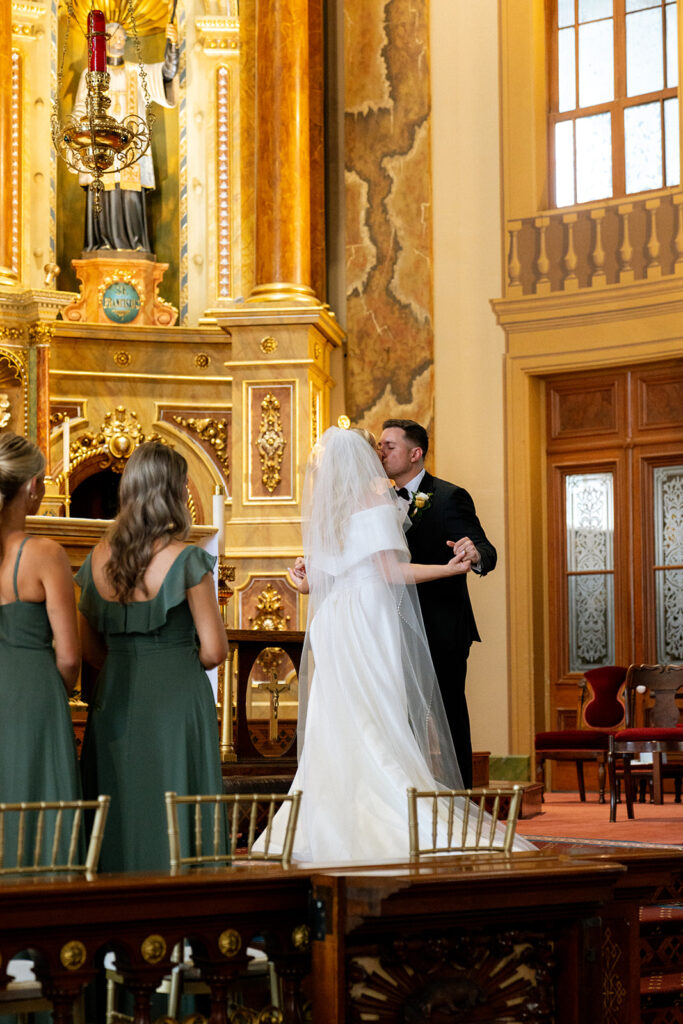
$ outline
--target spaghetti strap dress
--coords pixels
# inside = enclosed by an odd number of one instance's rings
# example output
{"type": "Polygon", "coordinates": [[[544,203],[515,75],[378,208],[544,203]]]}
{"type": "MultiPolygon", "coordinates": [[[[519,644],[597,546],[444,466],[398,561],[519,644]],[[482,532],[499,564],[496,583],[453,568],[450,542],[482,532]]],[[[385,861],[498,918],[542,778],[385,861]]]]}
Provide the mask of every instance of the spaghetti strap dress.
{"type": "MultiPolygon", "coordinates": [[[[66,690],[56,664],[52,631],[44,602],[26,602],[19,599],[17,583],[21,556],[28,537],[22,540],[14,566],[14,601],[0,606],[0,802],[18,802],[72,800],[80,798],[81,793],[76,746],[66,690]]],[[[5,835],[8,850],[14,845],[10,836],[5,835]]],[[[32,841],[32,834],[26,834],[27,848],[32,841]]],[[[52,837],[46,833],[46,848],[52,837]]]]}
{"type": "MultiPolygon", "coordinates": [[[[187,546],[172,564],[158,593],[151,600],[124,604],[103,599],[93,583],[90,553],[75,578],[81,587],[79,609],[95,631],[102,636],[108,653],[96,683],[85,733],[81,763],[84,792],[89,798],[104,792],[112,797],[100,861],[100,871],[161,871],[169,868],[169,858],[164,793],[169,789],[181,794],[214,794],[222,791],[217,713],[211,684],[199,660],[199,644],[186,593],[214,568],[215,558],[196,546],[187,546]]],[[[181,855],[187,855],[190,839],[183,829],[181,855]]]]}

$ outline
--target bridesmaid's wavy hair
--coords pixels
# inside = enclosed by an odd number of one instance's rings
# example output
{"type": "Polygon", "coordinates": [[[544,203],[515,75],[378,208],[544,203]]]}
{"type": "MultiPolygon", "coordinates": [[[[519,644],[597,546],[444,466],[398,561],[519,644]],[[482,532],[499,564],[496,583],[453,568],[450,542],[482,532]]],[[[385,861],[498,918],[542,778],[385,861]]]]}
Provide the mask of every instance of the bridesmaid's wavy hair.
{"type": "Polygon", "coordinates": [[[138,447],[130,457],[122,476],[119,494],[119,512],[108,535],[111,554],[105,566],[105,573],[120,603],[132,602],[134,591],[139,587],[146,593],[144,575],[155,552],[174,539],[184,540],[188,535],[191,522],[187,502],[187,461],[171,448],[158,442],[149,442],[138,447]]]}
{"type": "Polygon", "coordinates": [[[10,432],[0,434],[0,518],[2,514],[2,509],[14,499],[23,485],[28,481],[44,472],[46,461],[44,455],[37,446],[25,438],[10,432]]]}

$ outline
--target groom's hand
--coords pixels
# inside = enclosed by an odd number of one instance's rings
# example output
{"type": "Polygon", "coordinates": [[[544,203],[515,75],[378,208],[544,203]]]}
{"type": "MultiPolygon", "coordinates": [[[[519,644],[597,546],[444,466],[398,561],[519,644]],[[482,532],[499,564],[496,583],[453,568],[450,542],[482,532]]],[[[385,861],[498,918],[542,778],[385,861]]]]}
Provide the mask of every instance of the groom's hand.
{"type": "Polygon", "coordinates": [[[481,559],[480,554],[473,542],[468,537],[464,537],[455,542],[447,542],[453,549],[455,555],[462,555],[462,557],[467,559],[471,562],[472,566],[478,565],[481,559]]]}
{"type": "Polygon", "coordinates": [[[461,542],[456,542],[448,540],[447,545],[453,549],[454,555],[446,565],[452,575],[468,573],[472,567],[472,562],[470,558],[466,556],[464,547],[461,542]]]}

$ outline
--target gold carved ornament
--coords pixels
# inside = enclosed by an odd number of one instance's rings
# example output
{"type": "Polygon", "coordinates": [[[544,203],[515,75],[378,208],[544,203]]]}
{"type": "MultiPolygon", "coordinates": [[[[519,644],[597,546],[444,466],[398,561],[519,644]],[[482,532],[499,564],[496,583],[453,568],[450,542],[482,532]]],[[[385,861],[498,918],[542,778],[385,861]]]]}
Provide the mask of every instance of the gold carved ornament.
{"type": "Polygon", "coordinates": [[[232,958],[238,954],[242,945],[242,941],[240,933],[234,929],[226,929],[218,936],[218,946],[221,953],[227,958],[232,958]]]}
{"type": "Polygon", "coordinates": [[[270,391],[261,402],[261,409],[262,413],[259,436],[256,443],[261,463],[262,481],[267,490],[272,493],[281,481],[280,471],[287,442],[284,436],[280,415],[280,402],[270,391]]]}
{"type": "Polygon", "coordinates": [[[29,339],[32,344],[37,345],[48,345],[52,342],[54,335],[54,324],[50,322],[39,322],[31,326],[28,331],[29,339]]]}
{"type": "Polygon", "coordinates": [[[271,336],[265,336],[259,344],[261,349],[264,354],[271,354],[277,350],[278,346],[277,340],[271,336]]]}
{"type": "Polygon", "coordinates": [[[151,934],[143,940],[140,948],[143,959],[147,962],[153,964],[158,963],[165,957],[167,946],[163,936],[156,934],[151,934]]]}
{"type": "Polygon", "coordinates": [[[285,615],[282,596],[270,581],[256,599],[257,614],[250,618],[251,628],[255,630],[273,630],[286,631],[290,616],[285,615]]]}
{"type": "Polygon", "coordinates": [[[192,431],[203,441],[211,445],[215,452],[224,474],[227,480],[230,474],[228,440],[228,421],[224,419],[202,418],[193,417],[187,418],[177,415],[172,415],[172,421],[192,431]]]}
{"type": "Polygon", "coordinates": [[[85,945],[80,940],[73,940],[64,944],[60,951],[60,960],[62,964],[67,970],[72,971],[80,969],[86,961],[87,953],[85,945]]]}

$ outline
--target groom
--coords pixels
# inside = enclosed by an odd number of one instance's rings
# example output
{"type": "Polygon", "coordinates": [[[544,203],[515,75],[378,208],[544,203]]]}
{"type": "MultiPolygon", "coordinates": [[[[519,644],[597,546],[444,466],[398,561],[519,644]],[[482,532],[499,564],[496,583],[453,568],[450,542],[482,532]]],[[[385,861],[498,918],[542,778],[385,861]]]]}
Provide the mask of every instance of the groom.
{"type": "MultiPolygon", "coordinates": [[[[399,496],[404,499],[410,520],[406,538],[413,562],[426,564],[445,563],[454,554],[462,553],[472,562],[472,571],[482,576],[495,568],[497,557],[496,550],[486,537],[469,493],[460,487],[434,477],[424,469],[424,459],[428,450],[428,436],[425,429],[414,420],[390,419],[384,422],[379,447],[381,460],[388,476],[394,480],[399,496]],[[457,542],[452,552],[446,543],[449,539],[457,542]]],[[[469,719],[465,695],[467,660],[471,643],[480,640],[468,594],[466,573],[418,585],[418,593],[428,642],[465,787],[472,786],[472,755],[469,719]]]]}

